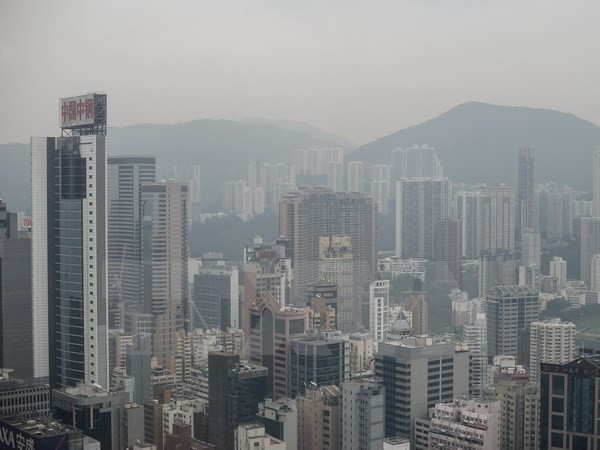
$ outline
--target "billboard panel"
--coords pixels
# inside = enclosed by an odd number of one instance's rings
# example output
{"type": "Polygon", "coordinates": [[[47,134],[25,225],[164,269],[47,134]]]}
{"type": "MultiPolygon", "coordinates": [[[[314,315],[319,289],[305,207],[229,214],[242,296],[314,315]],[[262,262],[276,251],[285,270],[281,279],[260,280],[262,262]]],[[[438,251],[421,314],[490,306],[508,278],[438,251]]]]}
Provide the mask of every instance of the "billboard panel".
{"type": "Polygon", "coordinates": [[[60,99],[60,122],[62,128],[71,128],[88,125],[94,125],[95,111],[94,93],[80,96],[60,99]]]}

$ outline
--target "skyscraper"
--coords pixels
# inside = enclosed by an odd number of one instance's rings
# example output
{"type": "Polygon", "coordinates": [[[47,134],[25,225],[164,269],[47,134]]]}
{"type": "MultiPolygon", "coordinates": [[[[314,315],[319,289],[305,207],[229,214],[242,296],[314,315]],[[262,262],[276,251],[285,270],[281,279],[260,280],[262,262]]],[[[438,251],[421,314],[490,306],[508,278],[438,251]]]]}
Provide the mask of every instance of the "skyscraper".
{"type": "Polygon", "coordinates": [[[371,183],[371,194],[376,204],[378,212],[381,214],[388,214],[389,209],[390,186],[389,182],[381,180],[372,180],[371,183]]]}
{"type": "Polygon", "coordinates": [[[529,352],[524,337],[531,323],[539,319],[539,292],[533,286],[525,285],[501,285],[493,288],[487,296],[487,325],[488,355],[510,355],[515,357],[521,362],[525,354],[529,352]]]}
{"type": "Polygon", "coordinates": [[[106,162],[105,140],[106,126],[106,94],[90,94],[61,100],[61,124],[64,136],[56,138],[31,138],[32,166],[32,220],[35,224],[32,237],[33,341],[34,376],[50,376],[51,388],[73,386],[78,382],[95,383],[108,387],[107,289],[106,266],[106,162]]]}
{"type": "Polygon", "coordinates": [[[591,267],[592,259],[595,254],[600,254],[600,217],[581,217],[581,224],[580,255],[580,279],[586,283],[588,287],[591,286],[591,267]]]}
{"type": "Polygon", "coordinates": [[[462,191],[457,194],[458,218],[461,222],[462,256],[468,259],[478,259],[482,251],[506,251],[510,252],[514,251],[515,223],[515,190],[508,187],[482,189],[475,191],[462,191]]]}
{"type": "Polygon", "coordinates": [[[435,151],[435,149],[426,145],[414,145],[411,147],[394,149],[391,154],[393,182],[399,181],[402,178],[443,177],[443,167],[435,151]]]}
{"type": "Polygon", "coordinates": [[[533,383],[539,384],[540,380],[540,366],[542,363],[565,364],[571,361],[576,357],[575,324],[568,322],[563,322],[559,319],[551,319],[541,322],[533,322],[530,326],[530,347],[529,354],[530,362],[529,366],[530,380],[533,383]]]}
{"type": "Polygon", "coordinates": [[[364,169],[364,163],[361,161],[349,161],[348,164],[348,192],[356,192],[363,193],[364,191],[365,180],[364,169]]]}
{"type": "Polygon", "coordinates": [[[411,447],[415,442],[415,418],[426,417],[428,409],[442,402],[450,402],[455,397],[469,394],[469,353],[466,348],[439,336],[410,336],[391,342],[379,343],[378,350],[375,356],[375,376],[382,379],[382,383],[385,390],[385,433],[387,437],[401,436],[411,439],[411,447]]]}
{"type": "Polygon", "coordinates": [[[527,227],[536,231],[538,226],[537,221],[537,217],[535,197],[535,182],[534,159],[534,148],[520,147],[518,153],[518,185],[516,211],[516,219],[517,227],[520,233],[527,227]]]}
{"type": "Polygon", "coordinates": [[[190,206],[189,217],[190,226],[195,223],[199,223],[201,219],[201,170],[199,165],[193,165],[193,171],[192,176],[189,181],[189,202],[190,206]]]}
{"type": "Polygon", "coordinates": [[[558,285],[561,288],[565,288],[567,281],[567,261],[563,260],[563,258],[559,257],[554,257],[552,261],[550,261],[550,277],[553,277],[557,279],[558,285]]]}
{"type": "Polygon", "coordinates": [[[370,316],[369,320],[370,328],[370,332],[375,342],[381,342],[386,340],[390,323],[389,310],[389,298],[390,284],[389,280],[375,280],[370,285],[370,316]]]}
{"type": "Polygon", "coordinates": [[[488,363],[487,332],[486,314],[477,314],[473,324],[467,324],[463,325],[463,332],[465,343],[467,344],[470,354],[470,363],[471,385],[469,394],[476,399],[481,395],[482,391],[486,384],[486,378],[488,363]]]}
{"type": "Polygon", "coordinates": [[[9,212],[5,203],[0,200],[0,367],[13,369],[15,378],[29,378],[33,376],[32,319],[32,296],[31,273],[32,266],[31,239],[18,236],[17,227],[17,214],[9,212]]]}
{"type": "Polygon", "coordinates": [[[443,283],[458,287],[461,283],[461,222],[456,220],[451,220],[447,219],[436,222],[434,226],[434,230],[433,257],[435,273],[435,279],[437,283],[443,283]]]}
{"type": "Polygon", "coordinates": [[[298,449],[312,449],[335,450],[339,448],[339,440],[340,436],[339,429],[340,421],[339,398],[339,386],[331,385],[319,387],[307,386],[306,392],[296,398],[298,407],[298,449]]]}
{"type": "Polygon", "coordinates": [[[600,217],[600,149],[598,149],[593,152],[592,162],[593,166],[592,195],[592,217],[600,217]]]}
{"type": "Polygon", "coordinates": [[[385,389],[377,383],[372,381],[361,379],[343,382],[340,387],[340,417],[341,421],[340,432],[340,448],[344,450],[361,450],[382,449],[384,439],[385,389]]]}
{"type": "Polygon", "coordinates": [[[188,185],[176,182],[144,183],[141,188],[143,224],[142,230],[143,248],[143,279],[144,305],[146,312],[151,312],[153,319],[153,336],[152,349],[159,365],[163,366],[175,373],[174,357],[177,350],[176,330],[184,325],[184,321],[189,318],[187,309],[188,297],[188,215],[188,185]]]}
{"type": "Polygon", "coordinates": [[[451,184],[447,178],[421,178],[417,179],[402,179],[396,183],[396,256],[404,258],[422,258],[433,259],[433,253],[435,229],[435,223],[449,217],[451,202],[451,184]]]}
{"type": "Polygon", "coordinates": [[[112,156],[107,159],[107,208],[108,226],[107,247],[108,297],[110,305],[117,302],[123,303],[129,307],[139,305],[143,302],[142,293],[142,269],[141,265],[142,255],[142,210],[141,187],[143,183],[155,181],[156,171],[156,158],[152,156],[112,156]]]}
{"type": "Polygon", "coordinates": [[[286,195],[280,204],[279,227],[280,235],[291,241],[295,284],[293,291],[294,300],[300,304],[304,302],[306,290],[318,280],[319,240],[321,236],[342,235],[349,236],[352,246],[354,281],[360,286],[373,280],[377,268],[375,255],[377,236],[377,224],[375,206],[371,198],[359,193],[337,193],[325,188],[302,187],[299,191],[286,195]]]}

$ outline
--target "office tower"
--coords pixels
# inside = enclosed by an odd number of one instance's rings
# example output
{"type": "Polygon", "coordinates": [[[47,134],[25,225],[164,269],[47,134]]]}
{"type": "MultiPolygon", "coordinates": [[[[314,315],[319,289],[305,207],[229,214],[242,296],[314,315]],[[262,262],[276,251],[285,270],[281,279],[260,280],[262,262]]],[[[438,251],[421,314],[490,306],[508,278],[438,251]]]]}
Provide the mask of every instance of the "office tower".
{"type": "Polygon", "coordinates": [[[152,312],[153,322],[152,349],[159,365],[168,368],[175,374],[174,357],[177,349],[176,330],[190,318],[187,313],[188,289],[188,215],[188,192],[187,185],[177,182],[166,182],[164,183],[144,183],[141,188],[143,207],[143,227],[142,231],[143,247],[142,253],[143,261],[143,287],[145,312],[152,312]]]}
{"type": "Polygon", "coordinates": [[[534,148],[520,147],[518,153],[518,184],[516,208],[516,220],[517,228],[521,234],[526,227],[537,231],[537,215],[535,201],[535,187],[534,164],[534,148]]]}
{"type": "Polygon", "coordinates": [[[593,255],[600,254],[600,217],[581,218],[581,232],[580,255],[580,279],[586,283],[588,287],[591,286],[591,264],[593,255]]]}
{"type": "Polygon", "coordinates": [[[600,443],[600,432],[598,428],[598,420],[600,380],[600,365],[597,357],[582,357],[564,364],[541,364],[540,401],[540,421],[539,449],[563,448],[582,449],[597,448],[600,443]]]}
{"type": "Polygon", "coordinates": [[[531,382],[539,385],[540,377],[540,364],[544,363],[559,364],[565,364],[573,360],[577,354],[575,337],[576,329],[575,324],[568,322],[561,322],[560,319],[549,319],[542,322],[533,322],[530,326],[530,349],[529,354],[530,360],[529,369],[531,382]]]}
{"type": "Polygon", "coordinates": [[[258,405],[258,412],[255,420],[263,425],[267,434],[286,443],[286,450],[297,450],[298,434],[298,414],[296,400],[289,398],[274,400],[266,399],[258,405]]]}
{"type": "Polygon", "coordinates": [[[561,289],[566,287],[567,279],[567,261],[560,257],[554,257],[552,261],[549,262],[550,268],[550,277],[556,278],[558,285],[561,289]]]}
{"type": "Polygon", "coordinates": [[[363,374],[371,369],[371,363],[373,362],[374,348],[374,344],[373,339],[370,333],[363,333],[357,332],[349,335],[350,343],[350,364],[349,369],[351,376],[363,374]]]}
{"type": "Polygon", "coordinates": [[[531,383],[522,383],[509,379],[498,381],[484,389],[484,398],[500,401],[499,441],[495,448],[502,450],[522,450],[539,448],[537,443],[539,422],[539,386],[531,383]]]}
{"type": "Polygon", "coordinates": [[[299,302],[303,302],[306,289],[318,281],[319,242],[320,236],[344,235],[348,236],[352,245],[354,268],[353,281],[360,286],[373,280],[377,268],[375,253],[377,237],[377,223],[374,203],[372,199],[360,193],[337,193],[325,188],[316,188],[304,187],[284,197],[280,205],[280,235],[291,242],[294,273],[296,281],[293,296],[299,302]]]}
{"type": "Polygon", "coordinates": [[[435,233],[435,223],[449,218],[451,202],[451,184],[447,178],[438,178],[428,179],[420,178],[418,179],[402,179],[396,183],[396,256],[404,258],[421,258],[432,259],[435,233]]]}
{"type": "Polygon", "coordinates": [[[501,285],[513,285],[517,284],[517,263],[514,253],[503,252],[483,252],[479,258],[478,297],[485,297],[494,286],[501,285]]]}
{"type": "Polygon", "coordinates": [[[307,305],[310,309],[310,329],[326,331],[337,329],[337,316],[338,288],[337,284],[330,283],[323,281],[309,288],[307,294],[307,305]]]}
{"type": "Polygon", "coordinates": [[[61,125],[63,137],[31,138],[32,188],[32,220],[35,225],[32,231],[32,311],[34,377],[50,375],[51,388],[73,386],[78,382],[95,383],[108,387],[106,245],[106,94],[90,94],[79,97],[61,99],[61,125]]]}
{"type": "Polygon", "coordinates": [[[332,384],[338,385],[343,381],[349,379],[349,360],[350,356],[349,345],[349,337],[339,331],[330,331],[326,332],[307,332],[304,336],[291,338],[289,365],[289,390],[291,397],[303,393],[308,385],[321,386],[332,384]]]}
{"type": "Polygon", "coordinates": [[[354,282],[354,269],[353,250],[349,236],[334,235],[336,236],[320,236],[319,241],[318,276],[319,280],[324,280],[329,283],[336,284],[338,287],[337,310],[336,315],[338,328],[347,332],[352,330],[356,323],[360,323],[360,305],[357,291],[357,287],[354,282]]]}
{"type": "Polygon", "coordinates": [[[363,193],[364,191],[365,180],[364,167],[364,163],[360,161],[349,161],[348,164],[348,192],[356,192],[363,193]]]}
{"type": "Polygon", "coordinates": [[[463,332],[464,340],[470,352],[470,363],[471,385],[469,395],[473,398],[478,398],[481,394],[487,382],[488,364],[487,333],[487,325],[485,313],[479,313],[473,324],[468,324],[463,326],[463,332]]]}
{"type": "Polygon", "coordinates": [[[414,144],[412,147],[404,148],[397,148],[392,151],[391,155],[393,182],[399,181],[402,178],[420,178],[424,177],[428,178],[439,177],[443,177],[443,167],[435,151],[435,149],[426,145],[419,146],[414,144]]]}
{"type": "Polygon", "coordinates": [[[257,449],[266,450],[286,450],[287,448],[286,443],[266,433],[265,428],[260,422],[247,422],[239,425],[235,430],[235,450],[253,450],[257,449]]]}
{"type": "Polygon", "coordinates": [[[249,312],[249,334],[245,335],[248,348],[246,355],[251,362],[265,366],[268,370],[268,393],[275,398],[285,397],[290,395],[291,382],[289,369],[291,364],[291,354],[290,347],[293,337],[302,337],[309,326],[309,309],[282,306],[272,294],[268,293],[250,307],[249,312]]]}
{"type": "Polygon", "coordinates": [[[190,210],[188,216],[189,216],[190,228],[192,224],[201,222],[201,171],[199,165],[193,165],[192,168],[193,172],[191,177],[189,181],[189,200],[190,210]]]}
{"type": "Polygon", "coordinates": [[[500,436],[501,406],[498,400],[458,398],[449,403],[437,403],[431,412],[429,420],[418,420],[421,429],[425,428],[426,432],[417,437],[417,441],[428,441],[428,448],[458,449],[466,445],[471,450],[497,449],[500,436]]]}
{"type": "Polygon", "coordinates": [[[518,361],[522,361],[524,354],[530,350],[525,347],[524,337],[531,323],[539,319],[539,291],[530,285],[504,285],[493,287],[487,296],[487,325],[488,355],[510,355],[515,357],[518,361]]]}
{"type": "Polygon", "coordinates": [[[28,420],[18,417],[13,416],[0,419],[0,427],[5,433],[2,443],[6,446],[3,448],[18,449],[60,449],[83,450],[101,450],[101,446],[100,442],[85,435],[79,430],[74,427],[65,425],[48,416],[39,416],[28,420]]]}
{"type": "Polygon", "coordinates": [[[378,213],[383,214],[388,214],[389,209],[390,186],[389,182],[380,180],[376,180],[371,182],[371,195],[373,199],[376,204],[378,213]]]}
{"type": "Polygon", "coordinates": [[[39,378],[15,378],[13,369],[0,369],[0,417],[6,417],[17,416],[23,420],[27,420],[40,415],[49,415],[50,411],[50,389],[47,377],[39,378]]]}
{"type": "Polygon", "coordinates": [[[190,329],[202,328],[207,329],[218,328],[224,331],[229,327],[240,327],[239,275],[238,268],[224,261],[213,261],[203,258],[202,265],[193,276],[193,291],[190,309],[190,329]]]}
{"type": "Polygon", "coordinates": [[[521,236],[521,258],[520,265],[526,267],[535,265],[535,266],[539,267],[541,263],[541,241],[540,234],[533,231],[533,229],[523,229],[521,236]]]}
{"type": "Polygon", "coordinates": [[[234,447],[234,430],[241,423],[255,420],[255,416],[258,411],[258,405],[267,395],[267,368],[262,366],[246,362],[240,362],[239,355],[233,355],[222,352],[210,352],[209,357],[209,416],[210,420],[209,433],[209,443],[216,445],[217,450],[226,450],[234,447]]]}
{"type": "Polygon", "coordinates": [[[461,282],[461,221],[446,219],[435,223],[434,228],[433,256],[435,275],[435,281],[453,286],[460,286],[461,282]]]}
{"type": "Polygon", "coordinates": [[[339,397],[339,386],[331,385],[319,387],[308,386],[303,395],[299,395],[296,399],[298,407],[298,449],[313,449],[334,450],[339,448],[339,439],[340,435],[339,430],[340,420],[339,397]]]}
{"type": "Polygon", "coordinates": [[[107,223],[108,227],[107,240],[107,247],[108,299],[110,304],[117,303],[122,303],[130,307],[139,305],[143,302],[142,293],[142,209],[141,187],[142,183],[154,182],[156,177],[156,158],[152,156],[109,156],[107,160],[107,223]]]}
{"type": "Polygon", "coordinates": [[[501,251],[513,252],[515,247],[514,243],[515,235],[515,189],[503,186],[498,188],[490,188],[473,191],[462,191],[457,194],[457,208],[458,218],[461,222],[462,256],[468,259],[478,259],[482,251],[492,252],[501,251]]]}
{"type": "Polygon", "coordinates": [[[141,333],[134,336],[132,344],[127,346],[126,355],[126,371],[128,375],[135,378],[135,390],[133,402],[143,404],[151,399],[152,395],[151,390],[151,361],[152,351],[151,347],[152,339],[150,334],[145,333],[141,333]]]}
{"type": "Polygon", "coordinates": [[[375,359],[375,376],[382,379],[382,383],[385,390],[385,434],[389,437],[399,436],[411,439],[411,445],[415,445],[415,418],[426,418],[428,409],[434,407],[437,403],[448,402],[461,395],[469,395],[469,353],[466,348],[439,336],[418,336],[404,338],[394,342],[379,343],[375,359]]]}
{"type": "Polygon", "coordinates": [[[121,444],[123,439],[122,434],[121,422],[124,412],[125,404],[129,403],[129,395],[125,392],[111,392],[96,385],[79,383],[76,387],[69,387],[52,390],[52,417],[68,425],[75,427],[91,438],[98,440],[101,444],[101,450],[108,450],[118,448],[122,448],[121,444]]]}
{"type": "Polygon", "coordinates": [[[389,313],[389,298],[390,284],[389,280],[375,280],[370,285],[370,317],[369,321],[370,325],[370,332],[375,342],[385,341],[389,327],[390,322],[389,313]]]}
{"type": "Polygon", "coordinates": [[[600,217],[600,150],[595,150],[593,153],[593,168],[592,197],[593,197],[592,204],[592,217],[600,217]]]}
{"type": "Polygon", "coordinates": [[[360,380],[344,381],[340,387],[340,449],[347,450],[359,450],[382,449],[384,438],[385,390],[381,385],[373,381],[360,380]]]}
{"type": "Polygon", "coordinates": [[[32,339],[33,334],[32,321],[32,239],[18,236],[17,214],[8,212],[6,204],[0,200],[0,367],[14,369],[14,378],[29,378],[33,376],[34,370],[32,339]]]}
{"type": "Polygon", "coordinates": [[[429,333],[428,322],[428,312],[429,308],[425,296],[425,292],[411,291],[401,293],[401,305],[405,311],[410,312],[412,317],[411,326],[413,335],[424,335],[429,333]]]}

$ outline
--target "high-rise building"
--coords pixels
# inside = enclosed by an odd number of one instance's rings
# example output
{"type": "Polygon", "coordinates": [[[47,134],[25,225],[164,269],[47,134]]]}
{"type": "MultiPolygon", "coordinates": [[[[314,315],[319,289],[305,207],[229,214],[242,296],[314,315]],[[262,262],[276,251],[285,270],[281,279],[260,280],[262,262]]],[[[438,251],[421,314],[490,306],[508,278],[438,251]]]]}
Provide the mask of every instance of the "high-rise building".
{"type": "Polygon", "coordinates": [[[413,291],[410,291],[401,293],[401,304],[404,310],[410,312],[412,318],[411,323],[412,335],[424,335],[429,333],[429,324],[428,320],[429,314],[429,308],[425,296],[425,292],[413,291]]]}
{"type": "Polygon", "coordinates": [[[329,385],[320,387],[308,386],[303,395],[299,395],[296,399],[298,407],[298,449],[312,449],[335,450],[339,448],[339,442],[340,436],[339,429],[340,423],[339,390],[338,386],[332,385],[329,385]]]}
{"type": "Polygon", "coordinates": [[[147,182],[154,182],[156,177],[156,158],[152,156],[110,156],[107,160],[107,223],[108,227],[107,242],[107,249],[108,297],[109,303],[124,303],[129,307],[142,304],[142,208],[141,185],[147,182]]]}
{"type": "Polygon", "coordinates": [[[595,254],[600,254],[600,217],[581,217],[581,224],[580,257],[580,279],[586,283],[588,287],[591,286],[591,267],[592,259],[595,254]]]}
{"type": "Polygon", "coordinates": [[[488,355],[510,355],[515,357],[518,361],[522,361],[525,354],[530,351],[526,343],[525,337],[531,323],[539,319],[539,291],[532,286],[526,285],[501,285],[493,288],[488,295],[486,307],[487,313],[487,327],[488,355]]]}
{"type": "Polygon", "coordinates": [[[573,360],[577,356],[575,336],[576,330],[575,324],[568,322],[561,322],[560,319],[550,319],[542,322],[532,322],[530,326],[530,347],[529,354],[530,362],[529,366],[530,380],[533,383],[539,384],[540,378],[540,366],[542,363],[565,364],[573,360]]]}
{"type": "Polygon", "coordinates": [[[337,329],[337,312],[338,290],[337,284],[330,283],[323,281],[309,288],[307,295],[307,305],[310,309],[310,329],[326,331],[337,329]]]}
{"type": "Polygon", "coordinates": [[[517,228],[521,233],[526,227],[537,231],[538,226],[535,197],[535,182],[534,159],[534,148],[520,147],[518,153],[518,186],[516,208],[516,220],[517,228]]]}
{"type": "Polygon", "coordinates": [[[348,192],[356,192],[363,193],[364,191],[365,180],[364,169],[364,163],[361,161],[349,161],[348,164],[348,192]]]}
{"type": "Polygon", "coordinates": [[[439,403],[451,402],[453,398],[469,393],[469,353],[466,347],[441,337],[420,336],[414,337],[410,336],[391,342],[379,343],[375,359],[375,376],[381,378],[385,392],[385,433],[387,437],[401,436],[411,439],[411,445],[415,444],[415,418],[426,417],[428,409],[439,403]]]}
{"type": "Polygon", "coordinates": [[[319,244],[318,275],[319,279],[338,286],[337,308],[336,315],[338,328],[346,332],[352,331],[356,323],[360,322],[361,318],[360,311],[361,313],[357,287],[354,282],[354,269],[353,250],[349,236],[334,235],[336,236],[320,236],[319,244]]]}
{"type": "Polygon", "coordinates": [[[142,231],[143,243],[143,285],[145,310],[152,313],[153,320],[152,349],[159,365],[168,368],[174,374],[174,358],[177,348],[176,330],[182,327],[185,320],[190,320],[187,313],[188,293],[188,215],[188,192],[187,185],[177,182],[166,182],[164,183],[144,183],[141,188],[143,207],[143,227],[142,231]]]}
{"type": "Polygon", "coordinates": [[[412,147],[404,148],[397,148],[392,150],[391,157],[393,182],[399,181],[402,178],[443,177],[443,167],[435,151],[435,149],[426,145],[413,145],[412,147]]]}
{"type": "Polygon", "coordinates": [[[373,363],[374,347],[373,339],[370,333],[363,333],[357,332],[349,335],[350,343],[350,366],[349,368],[351,376],[363,374],[371,369],[372,361],[373,363]]]}
{"type": "Polygon", "coordinates": [[[349,379],[350,374],[349,369],[350,352],[349,347],[349,337],[339,331],[329,331],[327,332],[307,332],[304,336],[292,338],[291,343],[289,363],[290,385],[289,391],[291,396],[302,394],[308,385],[321,386],[333,384],[337,385],[341,382],[349,379]]]}
{"type": "Polygon", "coordinates": [[[600,443],[600,432],[598,428],[598,421],[600,381],[600,364],[597,358],[593,357],[586,358],[582,357],[564,364],[541,364],[539,424],[540,423],[539,448],[544,450],[557,448],[588,449],[597,448],[600,443]]]}
{"type": "Polygon", "coordinates": [[[216,446],[217,450],[228,450],[234,448],[234,431],[239,424],[255,420],[255,416],[258,411],[258,404],[264,400],[267,395],[267,368],[262,366],[240,361],[239,355],[227,354],[223,352],[210,352],[209,357],[209,416],[210,420],[209,433],[209,442],[216,446]]]}
{"type": "Polygon", "coordinates": [[[390,186],[389,182],[381,180],[372,180],[371,183],[371,194],[376,204],[378,213],[383,214],[388,214],[389,209],[390,186]]]}
{"type": "Polygon", "coordinates": [[[533,229],[522,229],[521,236],[521,256],[520,265],[526,267],[534,266],[540,267],[541,263],[541,239],[540,234],[533,231],[533,229]]]}
{"type": "Polygon", "coordinates": [[[461,221],[446,219],[435,223],[434,228],[433,257],[435,273],[435,279],[437,283],[442,283],[457,287],[461,285],[461,221]]]}
{"type": "Polygon", "coordinates": [[[32,256],[31,239],[26,237],[20,237],[17,228],[17,214],[8,212],[5,204],[0,199],[0,367],[12,368],[14,378],[29,378],[33,376],[33,356],[32,339],[33,335],[32,320],[32,256]]]}
{"type": "Polygon", "coordinates": [[[0,417],[18,417],[25,420],[33,418],[40,415],[49,415],[50,411],[50,389],[47,377],[35,378],[15,378],[11,376],[15,374],[12,369],[0,369],[0,417]]]}
{"type": "Polygon", "coordinates": [[[538,232],[545,235],[548,241],[558,241],[564,238],[569,238],[572,234],[573,230],[572,226],[573,214],[572,202],[574,197],[573,189],[568,186],[561,186],[554,183],[547,183],[536,188],[536,195],[538,218],[538,232]]]}
{"type": "Polygon", "coordinates": [[[390,323],[389,312],[389,300],[390,284],[389,280],[375,280],[370,285],[370,291],[369,295],[370,303],[369,307],[370,313],[369,323],[370,325],[370,332],[375,342],[380,342],[386,340],[390,323]]]}
{"type": "Polygon", "coordinates": [[[501,251],[513,252],[515,247],[514,243],[515,231],[515,189],[503,186],[498,188],[490,188],[473,191],[462,191],[457,194],[458,218],[461,222],[462,256],[468,259],[478,259],[482,251],[492,252],[501,251]]]}
{"type": "Polygon", "coordinates": [[[213,261],[203,257],[202,265],[193,276],[193,292],[190,307],[190,329],[200,328],[209,329],[217,327],[224,331],[229,327],[240,327],[239,275],[238,268],[223,261],[213,261]]]}
{"type": "Polygon", "coordinates": [[[557,282],[559,288],[565,288],[567,284],[567,261],[560,257],[554,257],[552,261],[549,262],[550,268],[550,277],[556,278],[557,282]]]}
{"type": "Polygon", "coordinates": [[[285,397],[289,396],[292,382],[290,370],[292,357],[290,348],[293,337],[302,337],[309,327],[309,309],[305,307],[301,308],[282,306],[270,292],[249,307],[249,334],[245,335],[248,348],[246,355],[251,362],[265,366],[268,370],[268,393],[275,398],[285,397]]]}
{"type": "Polygon", "coordinates": [[[592,161],[593,165],[592,195],[593,199],[592,212],[593,217],[600,217],[600,149],[593,151],[592,161]]]}
{"type": "Polygon", "coordinates": [[[352,245],[354,283],[360,286],[371,281],[374,277],[377,268],[375,255],[377,236],[377,219],[373,199],[359,193],[337,193],[325,188],[316,188],[302,187],[297,192],[286,195],[280,204],[280,235],[291,242],[295,284],[293,295],[295,301],[303,303],[307,289],[318,281],[319,240],[321,236],[344,235],[348,236],[352,245]]]}
{"type": "Polygon", "coordinates": [[[385,390],[381,385],[373,381],[358,379],[342,383],[340,387],[340,449],[347,450],[361,450],[382,449],[384,438],[385,390]]]}
{"type": "Polygon", "coordinates": [[[193,172],[191,177],[189,181],[189,212],[188,216],[189,218],[190,226],[195,223],[199,223],[201,220],[201,170],[199,165],[192,166],[193,172]]]}
{"type": "Polygon", "coordinates": [[[95,383],[108,387],[106,245],[106,94],[90,94],[79,97],[61,99],[61,125],[63,137],[31,138],[32,186],[32,221],[34,225],[32,239],[32,311],[34,377],[50,375],[51,388],[73,386],[78,382],[95,383]]]}
{"type": "Polygon", "coordinates": [[[99,441],[101,445],[101,450],[108,450],[118,448],[122,448],[123,436],[122,419],[124,415],[125,405],[129,403],[129,396],[125,391],[111,392],[96,385],[80,383],[75,387],[56,389],[52,390],[52,416],[65,424],[75,427],[88,436],[99,441]]]}
{"type": "Polygon", "coordinates": [[[126,355],[126,371],[128,375],[134,377],[135,381],[135,389],[133,401],[138,404],[143,404],[152,399],[151,384],[151,361],[152,351],[151,347],[152,339],[150,334],[144,333],[139,333],[133,337],[132,344],[127,346],[126,355]]]}
{"type": "Polygon", "coordinates": [[[471,384],[469,394],[472,398],[479,398],[487,382],[488,364],[487,333],[487,324],[485,314],[478,314],[473,324],[464,324],[463,331],[464,340],[470,352],[470,366],[471,384]]]}
{"type": "Polygon", "coordinates": [[[289,398],[284,398],[277,400],[266,399],[258,405],[258,412],[256,416],[256,421],[262,424],[269,435],[286,443],[286,450],[297,450],[298,434],[298,414],[296,400],[289,398]]]}
{"type": "Polygon", "coordinates": [[[514,253],[500,251],[498,252],[483,252],[479,258],[478,296],[479,297],[485,297],[494,286],[501,285],[513,285],[517,284],[517,272],[518,262],[515,258],[514,253]]]}
{"type": "Polygon", "coordinates": [[[508,379],[498,381],[484,388],[484,398],[500,401],[499,441],[495,448],[502,450],[517,450],[538,449],[539,407],[539,385],[523,382],[508,379]]]}
{"type": "Polygon", "coordinates": [[[421,258],[432,259],[435,234],[435,223],[446,219],[450,216],[451,196],[451,184],[447,178],[420,178],[416,179],[402,179],[396,183],[396,256],[404,258],[421,258]]]}

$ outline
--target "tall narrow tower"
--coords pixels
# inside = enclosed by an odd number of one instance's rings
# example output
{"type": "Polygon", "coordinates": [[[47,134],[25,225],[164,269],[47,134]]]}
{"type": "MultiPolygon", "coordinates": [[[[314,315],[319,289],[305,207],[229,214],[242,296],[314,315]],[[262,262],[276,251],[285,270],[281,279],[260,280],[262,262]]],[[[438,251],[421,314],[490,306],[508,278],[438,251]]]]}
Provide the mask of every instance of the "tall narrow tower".
{"type": "Polygon", "coordinates": [[[537,232],[537,226],[535,202],[535,197],[534,158],[534,148],[520,147],[518,155],[518,187],[516,211],[517,215],[517,226],[520,233],[526,228],[532,229],[537,232]]]}
{"type": "Polygon", "coordinates": [[[106,264],[106,158],[105,145],[106,123],[106,94],[90,94],[60,100],[62,137],[31,138],[32,164],[32,213],[34,224],[32,237],[33,341],[34,376],[49,376],[51,388],[74,386],[77,382],[96,383],[108,388],[107,291],[106,264]]]}

